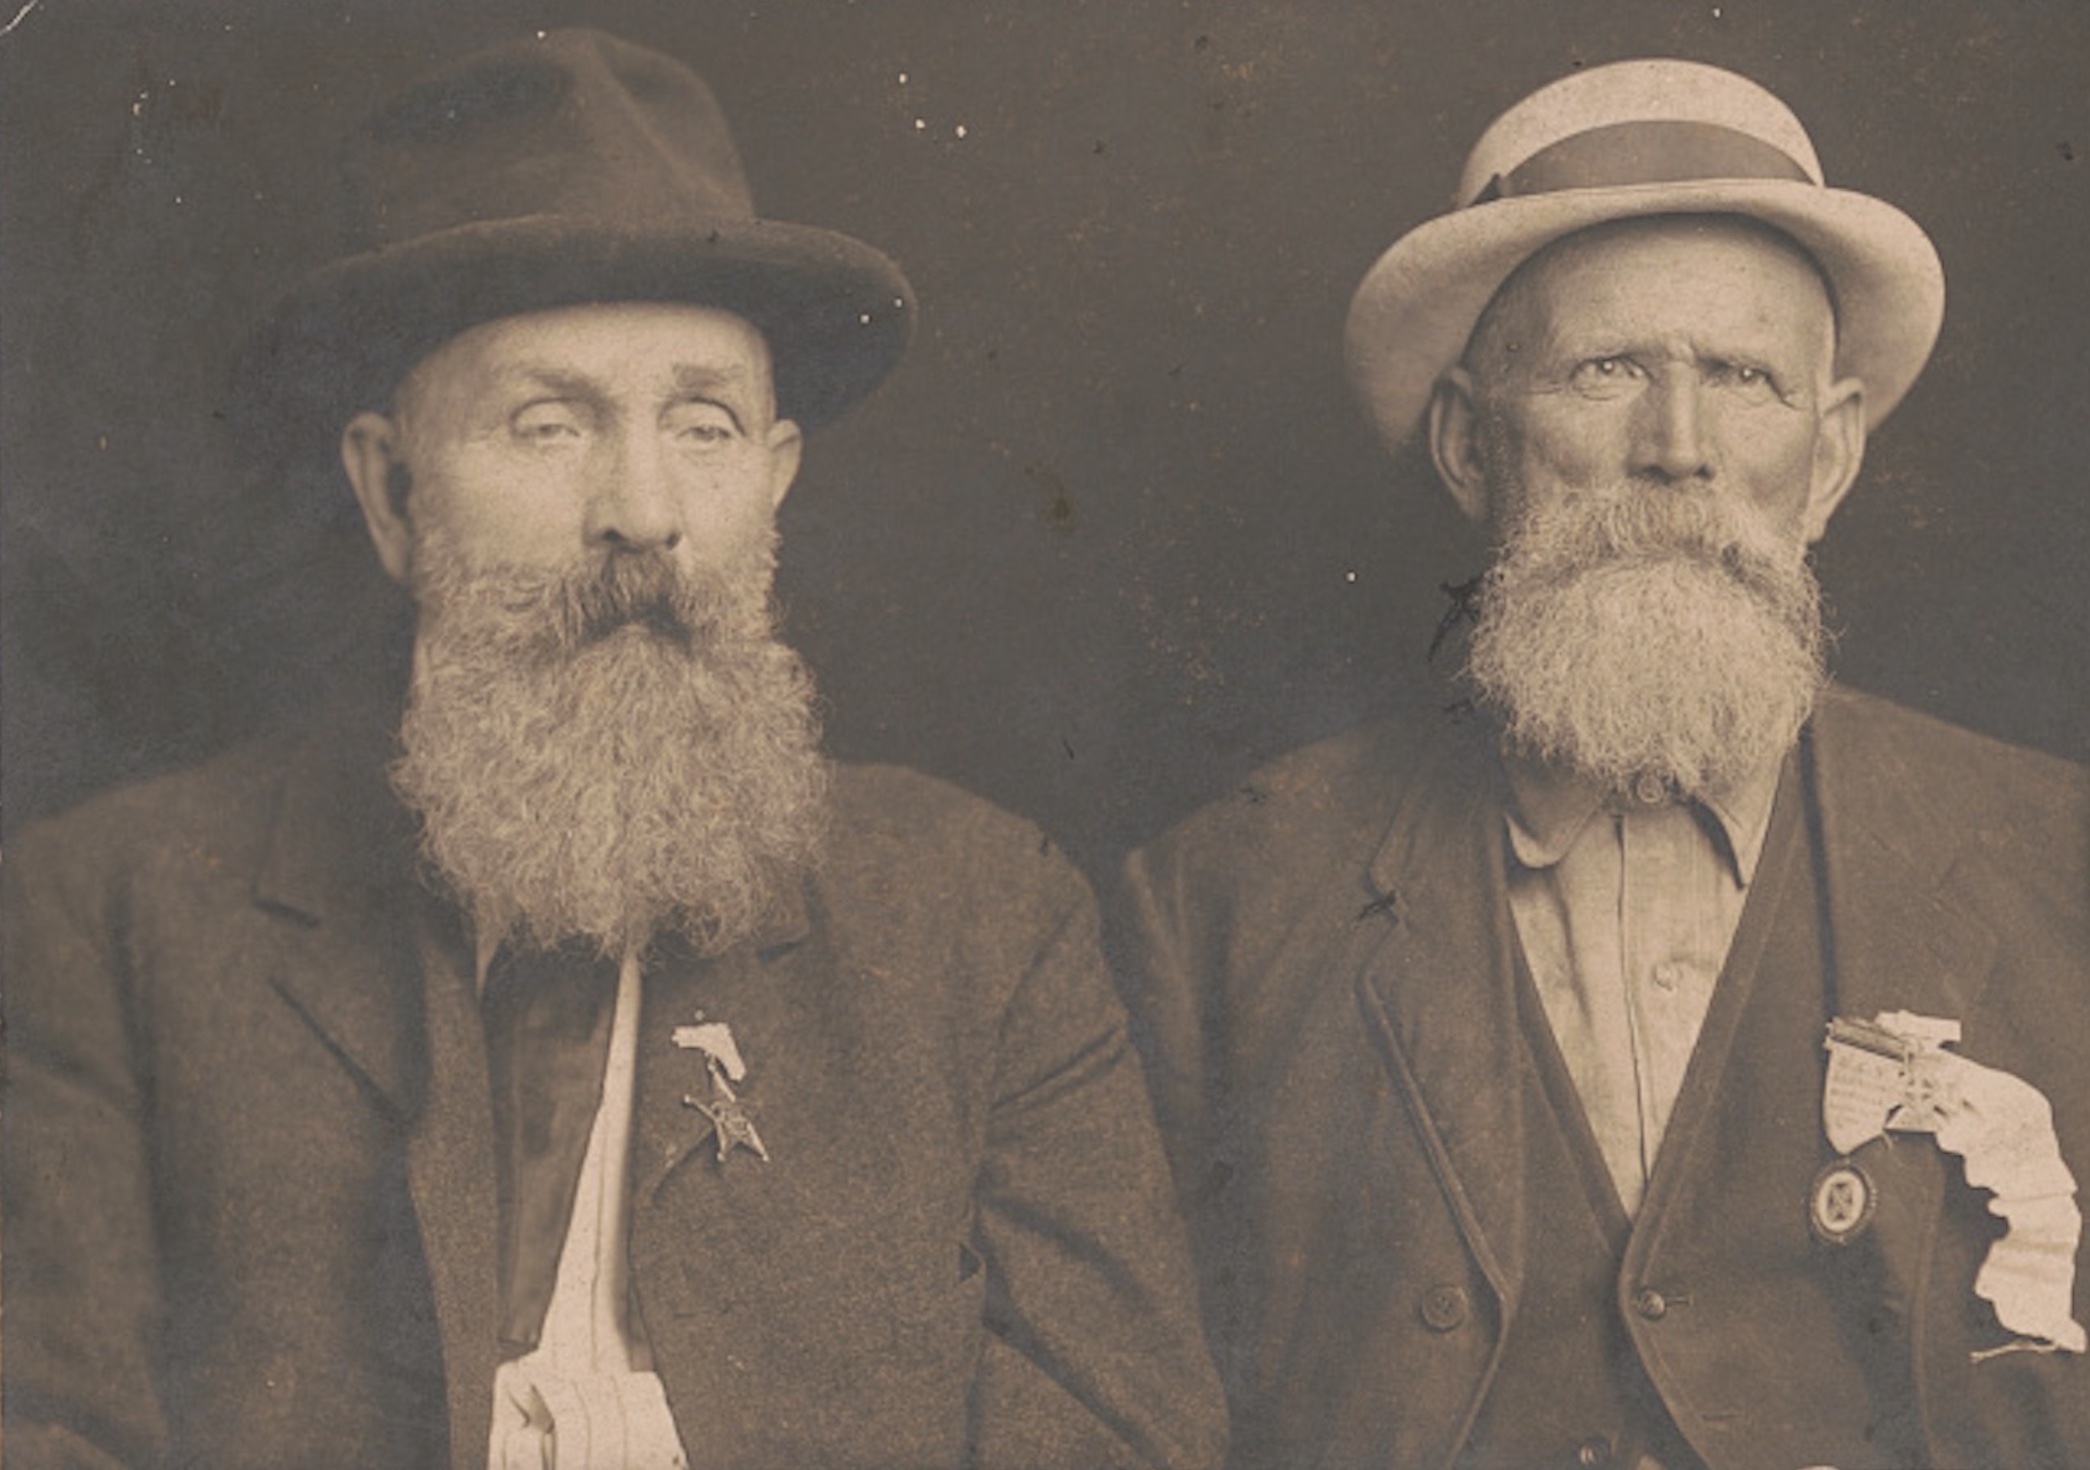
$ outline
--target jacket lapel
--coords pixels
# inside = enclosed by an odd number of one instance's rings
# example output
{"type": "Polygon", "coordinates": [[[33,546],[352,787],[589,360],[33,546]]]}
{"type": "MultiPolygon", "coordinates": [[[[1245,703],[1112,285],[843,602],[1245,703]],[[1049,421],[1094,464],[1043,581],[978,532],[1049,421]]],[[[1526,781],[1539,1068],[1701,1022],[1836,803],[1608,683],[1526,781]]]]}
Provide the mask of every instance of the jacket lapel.
{"type": "Polygon", "coordinates": [[[476,963],[461,938],[428,902],[420,925],[425,1021],[432,1063],[426,1107],[408,1139],[408,1170],[444,1348],[452,1465],[458,1470],[484,1465],[489,1436],[501,1306],[496,1244],[500,1223],[494,1165],[495,1152],[485,1038],[479,1006],[476,963]]]}
{"type": "Polygon", "coordinates": [[[483,1465],[490,1421],[498,1307],[494,1249],[498,1223],[493,1167],[490,1097],[473,962],[453,916],[413,880],[411,823],[381,781],[381,764],[368,741],[346,740],[335,746],[313,740],[298,753],[283,784],[269,843],[254,887],[258,904],[292,918],[271,972],[274,987],[404,1126],[408,1172],[443,1345],[452,1461],[456,1467],[483,1465]]]}
{"type": "MultiPolygon", "coordinates": [[[[1963,1022],[1973,1015],[1988,985],[1998,939],[1986,922],[1958,901],[1947,882],[1967,835],[1940,807],[1939,796],[1853,696],[1831,689],[1811,720],[1809,744],[1829,931],[1830,998],[1834,1014],[1868,1019],[1890,1009],[1963,1022]]],[[[1904,1148],[1875,1157],[1882,1213],[1874,1228],[1884,1248],[1884,1295],[1909,1310],[1925,1299],[1948,1174],[1935,1150],[1904,1148]]]]}
{"type": "Polygon", "coordinates": [[[752,940],[716,957],[699,957],[670,942],[648,963],[638,1039],[632,1185],[631,1270],[655,1364],[678,1424],[702,1426],[686,1446],[693,1467],[743,1463],[767,1430],[762,1417],[775,1406],[749,1391],[741,1313],[795,1298],[819,1222],[831,1212],[830,1175],[807,1157],[817,1120],[841,1115],[830,1092],[844,1071],[805,1044],[818,1033],[804,1009],[824,993],[802,973],[817,961],[801,896],[793,893],[752,940]],[[767,1162],[741,1146],[720,1157],[718,1135],[709,1117],[683,1099],[711,1102],[714,1096],[702,1053],[673,1043],[675,1030],[698,1021],[728,1025],[748,1071],[733,1088],[771,1157],[767,1162]]]}
{"type": "Polygon", "coordinates": [[[1524,1089],[1529,1079],[1515,1001],[1515,957],[1511,945],[1502,855],[1504,790],[1499,768],[1475,730],[1455,727],[1436,740],[1404,796],[1369,873],[1378,898],[1360,919],[1360,999],[1392,1078],[1407,1096],[1426,1149],[1477,1260],[1501,1299],[1505,1324],[1519,1296],[1523,1275],[1524,1089]]]}
{"type": "Polygon", "coordinates": [[[1838,1014],[1870,1018],[1879,1011],[1897,1009],[1961,1021],[1973,1014],[1986,987],[1998,940],[1986,923],[1958,901],[1945,881],[1967,834],[1942,811],[1928,784],[1850,695],[1831,690],[1812,721],[1814,776],[1831,935],[1832,993],[1838,1014]]]}
{"type": "Polygon", "coordinates": [[[290,918],[272,977],[276,988],[377,1096],[403,1119],[413,1117],[422,1104],[428,1068],[424,1034],[419,1022],[419,963],[411,917],[410,835],[404,815],[376,778],[375,761],[367,774],[357,772],[351,756],[326,748],[316,737],[297,748],[282,782],[269,839],[253,889],[258,904],[290,918]]]}
{"type": "MultiPolygon", "coordinates": [[[[667,1175],[701,1149],[716,1155],[717,1143],[711,1119],[684,1098],[712,1101],[712,1088],[702,1052],[675,1044],[675,1031],[700,1019],[729,1025],[750,1072],[746,1080],[732,1085],[761,1134],[766,1074],[773,1071],[774,1058],[763,1054],[764,1043],[791,1028],[776,1025],[783,999],[776,991],[774,969],[796,951],[809,930],[803,892],[794,889],[772,909],[751,940],[717,957],[699,958],[677,941],[664,942],[647,964],[638,1043],[635,1118],[636,1150],[632,1172],[634,1206],[643,1209],[667,1175]]],[[[760,1163],[741,1149],[743,1163],[760,1163]]]]}

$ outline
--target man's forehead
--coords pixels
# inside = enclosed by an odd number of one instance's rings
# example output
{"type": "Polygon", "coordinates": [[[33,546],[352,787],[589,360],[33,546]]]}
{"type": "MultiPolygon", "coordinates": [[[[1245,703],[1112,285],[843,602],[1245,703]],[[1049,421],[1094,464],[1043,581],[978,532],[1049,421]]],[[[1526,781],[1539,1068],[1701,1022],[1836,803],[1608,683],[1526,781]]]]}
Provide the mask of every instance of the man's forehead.
{"type": "Polygon", "coordinates": [[[395,391],[395,400],[407,400],[442,386],[492,382],[579,386],[602,376],[646,369],[690,390],[738,386],[767,394],[772,384],[772,358],[764,334],[745,318],[726,309],[682,303],[641,301],[586,303],[496,318],[473,325],[437,346],[414,365],[395,391]]]}
{"type": "Polygon", "coordinates": [[[1521,333],[1551,331],[1563,317],[1601,317],[1606,310],[1625,310],[1658,293],[1684,252],[1703,245],[1700,260],[1716,255],[1731,262],[1746,262],[1752,272],[1780,284],[1779,296],[1803,310],[1815,300],[1825,306],[1833,344],[1837,302],[1828,278],[1811,254],[1785,233],[1747,216],[1724,215],[1654,215],[1610,222],[1564,236],[1532,255],[1498,288],[1477,322],[1469,352],[1516,322],[1521,333]],[[1576,291],[1554,289],[1563,278],[1573,276],[1576,291]],[[1589,291],[1590,281],[1600,282],[1608,289],[1589,291]],[[1665,263],[1665,246],[1677,249],[1665,263]]]}
{"type": "Polygon", "coordinates": [[[1828,280],[1813,256],[1789,234],[1750,216],[1733,214],[1653,215],[1610,221],[1570,233],[1534,254],[1518,271],[1544,271],[1559,261],[1584,259],[1627,252],[1653,241],[1704,242],[1783,259],[1804,267],[1828,290],[1828,280]]]}

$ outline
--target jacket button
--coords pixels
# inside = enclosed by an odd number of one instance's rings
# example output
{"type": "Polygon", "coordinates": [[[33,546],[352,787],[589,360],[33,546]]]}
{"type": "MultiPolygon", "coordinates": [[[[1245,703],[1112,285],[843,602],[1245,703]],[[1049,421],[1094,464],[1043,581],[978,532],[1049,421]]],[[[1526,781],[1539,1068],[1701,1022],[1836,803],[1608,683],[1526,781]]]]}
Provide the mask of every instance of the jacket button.
{"type": "Polygon", "coordinates": [[[1466,1321],[1469,1313],[1468,1297],[1463,1288],[1452,1284],[1438,1284],[1424,1291],[1420,1305],[1420,1316],[1427,1327],[1436,1332],[1448,1332],[1456,1329],[1466,1321]]]}
{"type": "Polygon", "coordinates": [[[1576,1449],[1575,1462],[1578,1466],[1591,1470],[1612,1464],[1615,1452],[1612,1442],[1607,1436],[1597,1435],[1584,1440],[1576,1449]]]}
{"type": "Polygon", "coordinates": [[[1633,1309],[1643,1318],[1651,1321],[1663,1319],[1668,1309],[1668,1302],[1661,1292],[1650,1287],[1643,1287],[1636,1292],[1633,1298],[1633,1309]]]}

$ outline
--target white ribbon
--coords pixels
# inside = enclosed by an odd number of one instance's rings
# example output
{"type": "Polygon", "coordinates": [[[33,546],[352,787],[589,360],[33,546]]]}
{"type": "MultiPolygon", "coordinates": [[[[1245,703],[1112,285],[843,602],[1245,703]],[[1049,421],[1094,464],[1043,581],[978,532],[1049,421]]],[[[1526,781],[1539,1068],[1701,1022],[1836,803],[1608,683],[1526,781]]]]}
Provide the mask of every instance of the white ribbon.
{"type": "Polygon", "coordinates": [[[1933,1133],[1940,1149],[1961,1156],[1968,1184],[1991,1192],[1989,1211],[2007,1221],[2007,1232],[1993,1243],[1976,1277],[1975,1293],[1992,1304],[2004,1328],[2035,1340],[2030,1346],[2084,1353],[2090,1342],[2072,1315],[2074,1272],[2083,1219],[2076,1203],[2077,1183],[2061,1155],[2049,1102],[2037,1088],[2002,1070],[1985,1067],[1943,1047],[1959,1040],[1959,1023],[1897,1011],[1880,1014],[1872,1023],[1833,1022],[1829,1033],[1830,1064],[1823,1105],[1824,1126],[1832,1145],[1845,1155],[1885,1131],[1933,1133]]]}

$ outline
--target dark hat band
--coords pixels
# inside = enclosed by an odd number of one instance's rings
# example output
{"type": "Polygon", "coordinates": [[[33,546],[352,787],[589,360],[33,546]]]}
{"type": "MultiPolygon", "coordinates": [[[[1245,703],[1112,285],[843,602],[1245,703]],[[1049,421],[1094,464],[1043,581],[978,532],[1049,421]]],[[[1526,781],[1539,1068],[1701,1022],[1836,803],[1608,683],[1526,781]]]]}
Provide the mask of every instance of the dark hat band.
{"type": "Polygon", "coordinates": [[[1760,179],[1816,183],[1808,171],[1784,151],[1748,133],[1709,122],[1675,120],[1642,120],[1606,125],[1571,135],[1535,152],[1505,174],[1497,173],[1468,203],[1468,207],[1502,199],[1580,189],[1694,182],[1716,179],[1760,179]]]}

